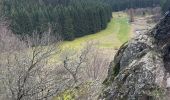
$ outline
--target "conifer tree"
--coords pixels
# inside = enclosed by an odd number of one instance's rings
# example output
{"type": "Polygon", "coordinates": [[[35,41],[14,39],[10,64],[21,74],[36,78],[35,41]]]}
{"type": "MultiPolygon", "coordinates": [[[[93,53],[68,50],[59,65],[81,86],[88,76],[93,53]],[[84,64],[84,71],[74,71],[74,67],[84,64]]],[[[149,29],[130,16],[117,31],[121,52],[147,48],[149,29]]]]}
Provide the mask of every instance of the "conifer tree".
{"type": "Polygon", "coordinates": [[[3,2],[3,6],[2,8],[4,12],[2,13],[11,21],[10,25],[10,29],[14,32],[13,33],[24,35],[27,34],[31,34],[34,32],[38,33],[36,34],[41,34],[49,30],[49,27],[53,35],[60,35],[66,40],[72,40],[76,37],[78,37],[97,32],[105,28],[107,24],[111,18],[111,16],[110,16],[112,12],[107,4],[103,3],[99,0],[2,0],[3,2]],[[104,16],[106,17],[101,17],[104,16]]]}

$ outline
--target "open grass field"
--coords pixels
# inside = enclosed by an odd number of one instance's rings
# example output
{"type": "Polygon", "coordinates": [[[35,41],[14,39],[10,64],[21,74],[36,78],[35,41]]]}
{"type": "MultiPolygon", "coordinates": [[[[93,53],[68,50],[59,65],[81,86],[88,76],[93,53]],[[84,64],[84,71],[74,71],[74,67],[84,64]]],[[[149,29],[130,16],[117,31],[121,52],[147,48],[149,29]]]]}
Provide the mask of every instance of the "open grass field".
{"type": "Polygon", "coordinates": [[[64,41],[62,45],[63,48],[81,48],[82,45],[89,41],[94,41],[98,43],[100,48],[118,48],[120,45],[128,40],[130,36],[130,30],[131,28],[129,23],[128,22],[128,17],[125,13],[121,12],[117,12],[119,13],[113,13],[113,17],[105,30],[103,30],[97,33],[78,38],[73,41],[64,41]]]}

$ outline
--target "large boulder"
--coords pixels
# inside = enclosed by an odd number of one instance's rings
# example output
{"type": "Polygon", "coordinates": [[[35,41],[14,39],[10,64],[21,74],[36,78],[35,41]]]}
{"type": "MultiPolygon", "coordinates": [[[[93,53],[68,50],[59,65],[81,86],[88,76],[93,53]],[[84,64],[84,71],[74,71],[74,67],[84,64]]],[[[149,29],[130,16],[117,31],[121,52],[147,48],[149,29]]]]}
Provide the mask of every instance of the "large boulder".
{"type": "Polygon", "coordinates": [[[170,86],[170,80],[169,76],[170,68],[170,12],[167,12],[166,14],[154,28],[145,33],[142,33],[137,36],[133,39],[127,43],[123,44],[115,56],[114,60],[110,65],[107,78],[104,82],[104,88],[103,92],[99,97],[99,99],[108,100],[170,100],[169,96],[170,91],[168,90],[170,86]]]}

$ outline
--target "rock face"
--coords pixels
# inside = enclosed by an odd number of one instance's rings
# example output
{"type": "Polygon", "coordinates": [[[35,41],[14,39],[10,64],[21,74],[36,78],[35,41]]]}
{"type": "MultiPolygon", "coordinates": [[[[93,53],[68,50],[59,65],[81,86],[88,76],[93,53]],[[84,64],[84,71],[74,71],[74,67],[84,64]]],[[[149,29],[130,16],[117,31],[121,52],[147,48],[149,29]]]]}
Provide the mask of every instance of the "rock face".
{"type": "Polygon", "coordinates": [[[169,94],[170,82],[169,71],[170,73],[170,12],[167,12],[167,13],[153,29],[145,33],[142,33],[127,43],[124,44],[119,50],[115,56],[114,60],[110,65],[107,78],[104,82],[105,86],[103,92],[99,97],[100,100],[170,100],[169,94]]]}

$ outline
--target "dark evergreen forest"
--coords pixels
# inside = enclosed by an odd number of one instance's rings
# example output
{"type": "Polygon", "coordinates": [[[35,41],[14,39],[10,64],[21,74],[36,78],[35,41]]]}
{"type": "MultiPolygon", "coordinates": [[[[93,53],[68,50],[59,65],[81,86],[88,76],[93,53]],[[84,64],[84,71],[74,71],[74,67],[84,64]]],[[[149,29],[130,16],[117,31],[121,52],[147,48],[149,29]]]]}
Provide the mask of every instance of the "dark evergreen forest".
{"type": "Polygon", "coordinates": [[[110,20],[112,16],[112,11],[119,11],[124,10],[130,8],[138,8],[153,7],[161,5],[163,9],[164,13],[168,8],[170,4],[170,0],[2,0],[2,7],[3,15],[5,15],[7,19],[10,23],[9,27],[15,34],[24,35],[26,34],[30,35],[33,33],[40,34],[40,35],[45,32],[49,32],[54,35],[58,35],[62,36],[64,40],[72,40],[77,37],[80,37],[86,35],[95,33],[101,30],[106,28],[107,24],[110,20]]]}
{"type": "Polygon", "coordinates": [[[2,4],[4,4],[2,8],[4,12],[3,13],[10,21],[10,29],[16,34],[26,35],[25,34],[31,35],[32,33],[41,34],[48,31],[53,34],[62,36],[64,40],[72,40],[76,37],[84,36],[85,35],[94,33],[106,28],[107,24],[110,20],[112,16],[112,12],[110,6],[104,3],[94,0],[3,0],[2,4]]]}
{"type": "Polygon", "coordinates": [[[101,0],[104,2],[110,4],[110,6],[111,6],[113,11],[119,11],[131,8],[135,8],[133,9],[137,8],[141,8],[152,7],[159,6],[160,5],[160,1],[162,0],[101,0]]]}
{"type": "Polygon", "coordinates": [[[162,4],[161,2],[162,6],[162,10],[163,12],[164,13],[169,10],[170,10],[170,0],[162,0],[162,4]]]}

